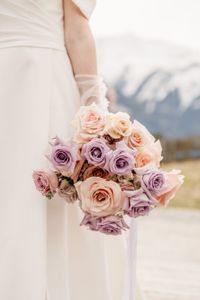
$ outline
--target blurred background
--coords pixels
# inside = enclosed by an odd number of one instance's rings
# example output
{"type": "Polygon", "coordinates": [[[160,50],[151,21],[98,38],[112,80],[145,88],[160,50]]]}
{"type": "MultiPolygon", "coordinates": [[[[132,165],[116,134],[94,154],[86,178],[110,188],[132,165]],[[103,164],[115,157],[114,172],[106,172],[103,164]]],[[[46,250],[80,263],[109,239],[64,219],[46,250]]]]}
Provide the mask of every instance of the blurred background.
{"type": "Polygon", "coordinates": [[[99,0],[91,20],[91,24],[97,43],[99,71],[104,77],[109,89],[108,96],[111,102],[111,109],[126,111],[134,118],[143,123],[162,142],[164,159],[162,164],[162,168],[169,169],[176,168],[181,169],[185,177],[185,183],[170,204],[168,209],[152,213],[150,217],[139,220],[138,272],[139,284],[143,299],[158,300],[200,300],[200,153],[200,12],[200,0],[99,0]]]}

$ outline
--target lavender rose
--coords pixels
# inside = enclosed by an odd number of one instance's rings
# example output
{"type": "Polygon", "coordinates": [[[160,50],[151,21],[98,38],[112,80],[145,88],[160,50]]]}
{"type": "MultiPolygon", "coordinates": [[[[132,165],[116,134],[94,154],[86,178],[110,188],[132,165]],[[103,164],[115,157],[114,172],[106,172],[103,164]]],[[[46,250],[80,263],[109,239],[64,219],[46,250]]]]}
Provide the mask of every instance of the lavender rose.
{"type": "Polygon", "coordinates": [[[97,227],[98,231],[99,231],[105,234],[116,235],[118,235],[122,233],[122,229],[123,230],[129,229],[129,227],[125,222],[123,218],[115,216],[109,216],[104,218],[103,218],[97,222],[97,227]]]}
{"type": "Polygon", "coordinates": [[[56,169],[60,171],[63,175],[68,176],[72,175],[76,165],[76,162],[80,159],[79,150],[76,145],[73,144],[69,142],[65,144],[58,138],[56,137],[54,142],[50,143],[52,147],[52,151],[51,154],[46,156],[52,163],[56,169]]]}
{"type": "Polygon", "coordinates": [[[99,138],[94,138],[89,142],[83,145],[82,152],[82,153],[84,157],[88,162],[90,164],[97,166],[102,166],[105,164],[106,154],[107,153],[112,150],[106,145],[105,141],[99,138]]]}
{"type": "Polygon", "coordinates": [[[155,194],[161,191],[165,186],[165,184],[166,180],[163,172],[157,171],[148,171],[142,175],[141,180],[141,184],[144,190],[153,194],[155,194]]]}
{"type": "Polygon", "coordinates": [[[113,151],[109,151],[106,155],[106,163],[104,167],[106,169],[110,172],[114,174],[124,175],[125,174],[129,173],[134,168],[135,164],[135,158],[134,160],[135,151],[131,149],[122,141],[117,143],[117,149],[113,151]]]}
{"type": "Polygon", "coordinates": [[[82,221],[80,225],[84,225],[89,226],[90,230],[97,231],[99,231],[105,234],[114,235],[118,235],[122,233],[122,229],[123,230],[129,229],[129,227],[126,223],[123,218],[113,215],[108,216],[104,217],[94,217],[88,214],[86,214],[82,221]]]}
{"type": "Polygon", "coordinates": [[[84,225],[89,227],[89,229],[93,231],[97,231],[97,220],[98,218],[89,214],[86,213],[84,216],[83,220],[81,221],[80,226],[84,225]]]}
{"type": "Polygon", "coordinates": [[[135,217],[147,215],[157,202],[152,198],[149,197],[141,187],[140,189],[132,191],[124,191],[124,202],[123,209],[125,213],[131,217],[135,217]]]}

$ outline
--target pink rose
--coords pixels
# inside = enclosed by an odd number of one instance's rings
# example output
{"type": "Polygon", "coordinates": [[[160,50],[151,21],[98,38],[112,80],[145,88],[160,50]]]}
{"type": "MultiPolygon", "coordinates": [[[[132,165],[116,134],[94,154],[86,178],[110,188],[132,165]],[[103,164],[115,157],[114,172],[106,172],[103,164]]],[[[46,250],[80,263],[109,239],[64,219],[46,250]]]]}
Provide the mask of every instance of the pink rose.
{"type": "Polygon", "coordinates": [[[76,132],[74,138],[75,142],[82,144],[87,142],[94,138],[99,136],[101,132],[102,132],[105,125],[105,112],[104,112],[94,103],[89,106],[82,106],[75,116],[75,118],[72,123],[75,128],[76,128],[76,132]]]}
{"type": "Polygon", "coordinates": [[[84,181],[80,181],[75,184],[79,198],[81,201],[81,206],[84,212],[88,212],[90,214],[94,216],[105,216],[113,214],[119,211],[122,206],[122,194],[120,186],[115,182],[109,179],[109,181],[99,177],[90,177],[84,181]]]}
{"type": "Polygon", "coordinates": [[[183,183],[184,181],[184,176],[179,174],[182,173],[180,172],[182,171],[173,169],[172,171],[168,172],[163,171],[164,174],[166,179],[165,188],[161,190],[162,191],[156,193],[155,197],[159,202],[161,205],[165,205],[166,206],[169,202],[175,195],[175,194],[183,183]]]}
{"type": "Polygon", "coordinates": [[[142,147],[147,146],[150,144],[154,143],[155,139],[150,133],[144,125],[143,125],[139,122],[135,120],[134,121],[131,128],[131,133],[129,137],[127,139],[128,146],[133,149],[136,147],[142,147]]]}
{"type": "Polygon", "coordinates": [[[55,193],[58,186],[58,179],[55,173],[54,172],[48,173],[42,170],[35,170],[34,172],[33,170],[32,176],[36,187],[38,191],[39,191],[44,195],[51,194],[55,193]]]}

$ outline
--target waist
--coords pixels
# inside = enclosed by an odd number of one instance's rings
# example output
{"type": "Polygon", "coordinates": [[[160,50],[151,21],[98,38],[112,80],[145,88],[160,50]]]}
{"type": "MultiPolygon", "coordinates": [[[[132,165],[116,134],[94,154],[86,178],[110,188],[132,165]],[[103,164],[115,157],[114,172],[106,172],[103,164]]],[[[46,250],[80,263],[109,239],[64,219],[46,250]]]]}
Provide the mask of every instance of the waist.
{"type": "Polygon", "coordinates": [[[64,37],[62,36],[56,36],[49,34],[37,33],[31,32],[24,33],[26,32],[18,32],[6,31],[2,32],[0,28],[0,49],[2,48],[24,46],[36,47],[49,48],[60,50],[66,50],[65,45],[64,37]]]}

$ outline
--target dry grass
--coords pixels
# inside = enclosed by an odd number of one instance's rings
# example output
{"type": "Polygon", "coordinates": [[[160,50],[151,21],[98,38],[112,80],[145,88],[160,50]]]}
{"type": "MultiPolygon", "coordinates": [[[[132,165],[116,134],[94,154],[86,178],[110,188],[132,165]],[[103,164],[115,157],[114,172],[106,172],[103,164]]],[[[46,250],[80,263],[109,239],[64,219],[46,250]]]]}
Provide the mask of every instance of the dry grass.
{"type": "Polygon", "coordinates": [[[162,165],[162,169],[169,170],[174,168],[177,169],[181,169],[183,174],[184,176],[185,174],[185,179],[184,183],[180,189],[177,193],[176,197],[170,202],[169,207],[176,207],[193,208],[200,209],[200,160],[189,160],[191,161],[175,162],[174,162],[162,165]]]}

